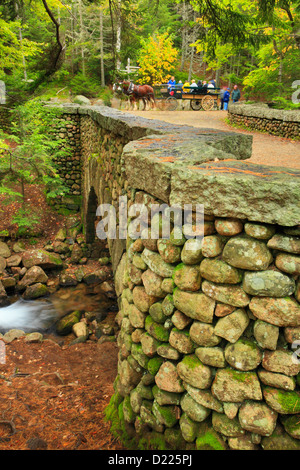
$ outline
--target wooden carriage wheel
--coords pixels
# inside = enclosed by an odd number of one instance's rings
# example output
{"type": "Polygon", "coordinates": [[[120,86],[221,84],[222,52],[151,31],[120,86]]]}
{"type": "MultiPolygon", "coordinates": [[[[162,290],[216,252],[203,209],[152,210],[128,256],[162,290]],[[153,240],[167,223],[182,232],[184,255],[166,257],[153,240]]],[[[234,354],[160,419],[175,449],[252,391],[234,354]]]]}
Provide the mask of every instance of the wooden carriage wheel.
{"type": "Polygon", "coordinates": [[[167,109],[167,100],[164,98],[159,98],[157,99],[156,97],[156,105],[158,109],[163,111],[167,109]]]}
{"type": "Polygon", "coordinates": [[[190,105],[192,109],[193,110],[197,111],[201,109],[202,107],[202,103],[201,99],[195,99],[190,101],[190,105]]]}
{"type": "Polygon", "coordinates": [[[166,101],[166,110],[173,111],[177,109],[178,103],[176,98],[174,97],[168,97],[166,101]]]}
{"type": "Polygon", "coordinates": [[[206,111],[212,111],[210,110],[214,109],[215,101],[214,97],[207,95],[202,98],[202,108],[206,111]]]}

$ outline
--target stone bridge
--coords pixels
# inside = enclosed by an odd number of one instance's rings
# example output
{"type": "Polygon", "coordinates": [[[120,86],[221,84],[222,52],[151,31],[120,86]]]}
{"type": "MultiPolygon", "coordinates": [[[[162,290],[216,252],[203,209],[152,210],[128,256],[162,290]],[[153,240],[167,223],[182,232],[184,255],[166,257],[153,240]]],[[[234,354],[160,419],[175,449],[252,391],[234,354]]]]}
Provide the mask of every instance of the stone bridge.
{"type": "MultiPolygon", "coordinates": [[[[114,429],[122,430],[125,446],[179,449],[300,449],[300,426],[299,361],[295,352],[300,336],[300,227],[300,171],[247,163],[251,154],[252,136],[173,125],[140,118],[105,107],[65,105],[61,107],[65,124],[58,132],[67,137],[73,151],[68,160],[57,162],[60,173],[68,185],[73,199],[83,198],[81,206],[87,241],[95,239],[96,208],[101,204],[110,204],[115,208],[117,228],[122,228],[119,199],[129,212],[133,204],[142,203],[147,207],[147,218],[151,219],[151,208],[154,204],[171,206],[204,205],[203,239],[200,244],[188,237],[187,233],[193,233],[195,222],[193,213],[187,222],[184,234],[173,229],[169,239],[164,239],[158,230],[158,239],[145,238],[108,239],[120,308],[116,320],[121,330],[118,337],[119,364],[114,393],[108,411],[114,429]]],[[[69,199],[61,202],[73,205],[75,200],[69,199]]]]}

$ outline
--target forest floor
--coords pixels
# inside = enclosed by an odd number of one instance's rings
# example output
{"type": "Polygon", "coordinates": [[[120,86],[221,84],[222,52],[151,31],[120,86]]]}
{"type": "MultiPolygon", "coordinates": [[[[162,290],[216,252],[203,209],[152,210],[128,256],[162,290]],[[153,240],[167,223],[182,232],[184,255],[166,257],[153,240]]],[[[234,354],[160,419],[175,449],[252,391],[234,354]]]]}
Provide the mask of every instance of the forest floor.
{"type": "MultiPolygon", "coordinates": [[[[45,334],[43,343],[27,343],[23,337],[5,345],[5,358],[3,362],[3,342],[0,343],[0,451],[37,449],[58,450],[118,450],[123,448],[109,432],[109,424],[105,421],[104,411],[113,393],[113,383],[117,373],[117,359],[118,351],[116,342],[105,342],[101,343],[93,341],[71,345],[68,337],[45,334]]],[[[65,226],[68,217],[60,215],[47,205],[43,187],[39,185],[32,185],[27,188],[26,207],[29,214],[32,209],[41,216],[35,228],[36,232],[43,235],[22,240],[27,248],[41,248],[47,240],[52,240],[59,229],[65,226]]],[[[0,230],[12,229],[16,226],[12,222],[13,216],[20,207],[20,202],[7,200],[4,194],[0,196],[0,230]]]]}
{"type": "Polygon", "coordinates": [[[74,345],[61,345],[55,340],[47,339],[40,343],[28,343],[21,338],[6,345],[6,363],[0,365],[0,384],[1,390],[0,413],[0,451],[5,450],[119,450],[123,448],[109,432],[109,425],[105,420],[104,411],[113,393],[113,382],[117,373],[117,346],[115,342],[96,343],[91,341],[74,345]]]}
{"type": "Polygon", "coordinates": [[[128,111],[129,113],[151,119],[158,119],[169,123],[187,125],[199,128],[207,128],[216,129],[224,131],[232,131],[253,136],[253,151],[251,159],[247,160],[249,162],[259,164],[284,167],[296,169],[300,169],[300,141],[294,141],[289,139],[271,135],[264,133],[239,129],[229,125],[226,121],[227,113],[223,111],[170,111],[151,110],[147,111],[128,111]]]}

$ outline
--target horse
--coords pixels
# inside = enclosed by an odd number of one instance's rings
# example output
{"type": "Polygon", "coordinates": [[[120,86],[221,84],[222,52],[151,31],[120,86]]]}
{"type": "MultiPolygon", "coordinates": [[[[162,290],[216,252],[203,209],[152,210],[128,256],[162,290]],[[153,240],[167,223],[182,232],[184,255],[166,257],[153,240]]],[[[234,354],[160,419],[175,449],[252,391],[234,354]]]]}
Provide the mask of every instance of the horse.
{"type": "Polygon", "coordinates": [[[146,109],[147,101],[153,110],[156,103],[155,100],[154,91],[152,87],[148,85],[135,85],[133,82],[124,80],[122,84],[122,90],[125,95],[129,96],[130,100],[132,106],[135,106],[138,101],[142,99],[144,106],[144,110],[146,109]]]}

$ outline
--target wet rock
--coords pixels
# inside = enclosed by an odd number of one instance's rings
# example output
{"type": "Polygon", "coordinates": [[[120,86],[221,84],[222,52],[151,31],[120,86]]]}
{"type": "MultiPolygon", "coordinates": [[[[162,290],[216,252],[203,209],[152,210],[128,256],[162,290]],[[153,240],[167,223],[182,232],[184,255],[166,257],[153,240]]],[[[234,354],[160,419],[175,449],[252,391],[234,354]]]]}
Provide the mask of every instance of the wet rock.
{"type": "Polygon", "coordinates": [[[200,389],[204,389],[209,388],[211,383],[212,377],[211,369],[200,361],[195,354],[191,355],[185,356],[181,362],[177,364],[177,370],[180,377],[183,381],[191,385],[200,389]]]}
{"type": "Polygon", "coordinates": [[[201,288],[204,293],[209,297],[213,299],[222,303],[231,305],[237,307],[244,307],[246,306],[251,302],[249,297],[240,286],[234,285],[222,285],[216,284],[210,281],[205,280],[202,284],[201,288]]]}
{"type": "Polygon", "coordinates": [[[32,343],[38,343],[43,341],[43,334],[39,332],[34,332],[27,334],[25,337],[25,342],[32,343]]]}
{"type": "Polygon", "coordinates": [[[9,258],[11,255],[11,251],[7,244],[4,242],[0,241],[0,256],[4,258],[9,258]]]}
{"type": "Polygon", "coordinates": [[[254,296],[275,297],[285,297],[293,294],[295,290],[295,281],[291,278],[285,275],[280,272],[271,270],[265,270],[267,271],[253,272],[245,272],[244,278],[242,286],[245,292],[249,294],[254,296]]]}
{"type": "Polygon", "coordinates": [[[182,291],[178,288],[175,288],[173,295],[174,303],[175,307],[187,316],[193,319],[199,320],[208,323],[212,323],[214,312],[215,305],[215,301],[203,293],[193,292],[188,292],[182,291]]]}
{"type": "Polygon", "coordinates": [[[248,371],[256,369],[261,362],[262,358],[262,353],[260,349],[256,346],[254,342],[243,338],[239,340],[233,344],[228,344],[225,349],[225,358],[229,365],[238,370],[243,371],[248,371]]]}
{"type": "Polygon", "coordinates": [[[27,287],[33,284],[38,283],[47,283],[48,279],[48,277],[44,271],[40,266],[33,266],[27,270],[21,281],[18,282],[17,286],[18,290],[23,290],[27,287]]]}
{"type": "Polygon", "coordinates": [[[205,279],[216,283],[233,284],[239,284],[242,280],[242,273],[237,269],[229,265],[225,262],[221,260],[215,259],[204,259],[200,265],[200,270],[201,276],[205,279]]]}
{"type": "Polygon", "coordinates": [[[36,299],[45,296],[49,294],[49,293],[48,289],[46,285],[41,283],[36,283],[36,284],[28,286],[25,291],[22,297],[26,300],[36,299]]]}
{"type": "Polygon", "coordinates": [[[259,271],[267,269],[273,259],[271,253],[264,242],[248,237],[242,236],[238,236],[229,240],[225,246],[222,256],[224,261],[237,268],[253,271],[259,271]]]}
{"type": "Polygon", "coordinates": [[[13,254],[8,258],[6,259],[7,267],[17,267],[21,264],[22,258],[21,256],[17,254],[13,254]]]}
{"type": "Polygon", "coordinates": [[[228,402],[239,403],[245,400],[262,400],[262,394],[260,384],[257,376],[255,372],[241,372],[227,368],[225,369],[218,369],[211,389],[214,396],[223,402],[228,402]]]}
{"type": "Polygon", "coordinates": [[[0,306],[3,305],[5,305],[7,301],[7,294],[5,289],[0,279],[0,306]]]}
{"type": "Polygon", "coordinates": [[[298,303],[292,298],[288,297],[282,298],[273,298],[267,297],[265,298],[253,297],[250,302],[249,307],[254,316],[261,320],[265,321],[279,327],[296,327],[300,325],[300,307],[298,303]]]}
{"type": "Polygon", "coordinates": [[[268,241],[267,246],[270,248],[277,250],[296,254],[300,254],[300,237],[296,237],[285,235],[280,234],[276,234],[268,241]]]}
{"type": "Polygon", "coordinates": [[[250,321],[248,316],[246,312],[241,309],[237,309],[231,314],[218,320],[215,327],[215,334],[220,337],[224,338],[231,343],[235,343],[241,336],[247,327],[250,321]]]}
{"type": "Polygon", "coordinates": [[[55,253],[50,253],[45,250],[39,249],[34,250],[29,250],[24,252],[22,256],[22,260],[24,267],[29,268],[35,266],[39,266],[44,269],[61,268],[63,265],[62,259],[60,258],[59,254],[55,253]]]}
{"type": "Polygon", "coordinates": [[[65,287],[76,286],[78,282],[75,274],[67,273],[61,273],[59,277],[59,282],[60,286],[65,287]]]}
{"type": "Polygon", "coordinates": [[[72,330],[73,332],[77,338],[80,337],[84,337],[87,339],[89,335],[89,331],[86,323],[82,321],[80,321],[74,324],[73,323],[72,330]]]}
{"type": "Polygon", "coordinates": [[[106,267],[103,267],[91,273],[86,273],[83,278],[83,282],[87,284],[88,285],[94,284],[98,284],[110,278],[111,274],[111,273],[110,269],[106,267]]]}
{"type": "Polygon", "coordinates": [[[6,259],[1,256],[0,257],[0,273],[1,275],[4,271],[6,267],[6,259]]]}
{"type": "Polygon", "coordinates": [[[24,336],[25,336],[25,332],[23,330],[17,329],[12,329],[5,333],[2,339],[7,343],[9,343],[16,339],[20,338],[24,336]]]}
{"type": "Polygon", "coordinates": [[[71,333],[73,325],[78,322],[80,321],[81,316],[81,312],[78,310],[75,311],[70,313],[59,320],[56,325],[56,330],[57,334],[62,335],[66,335],[70,333],[71,333]]]}

